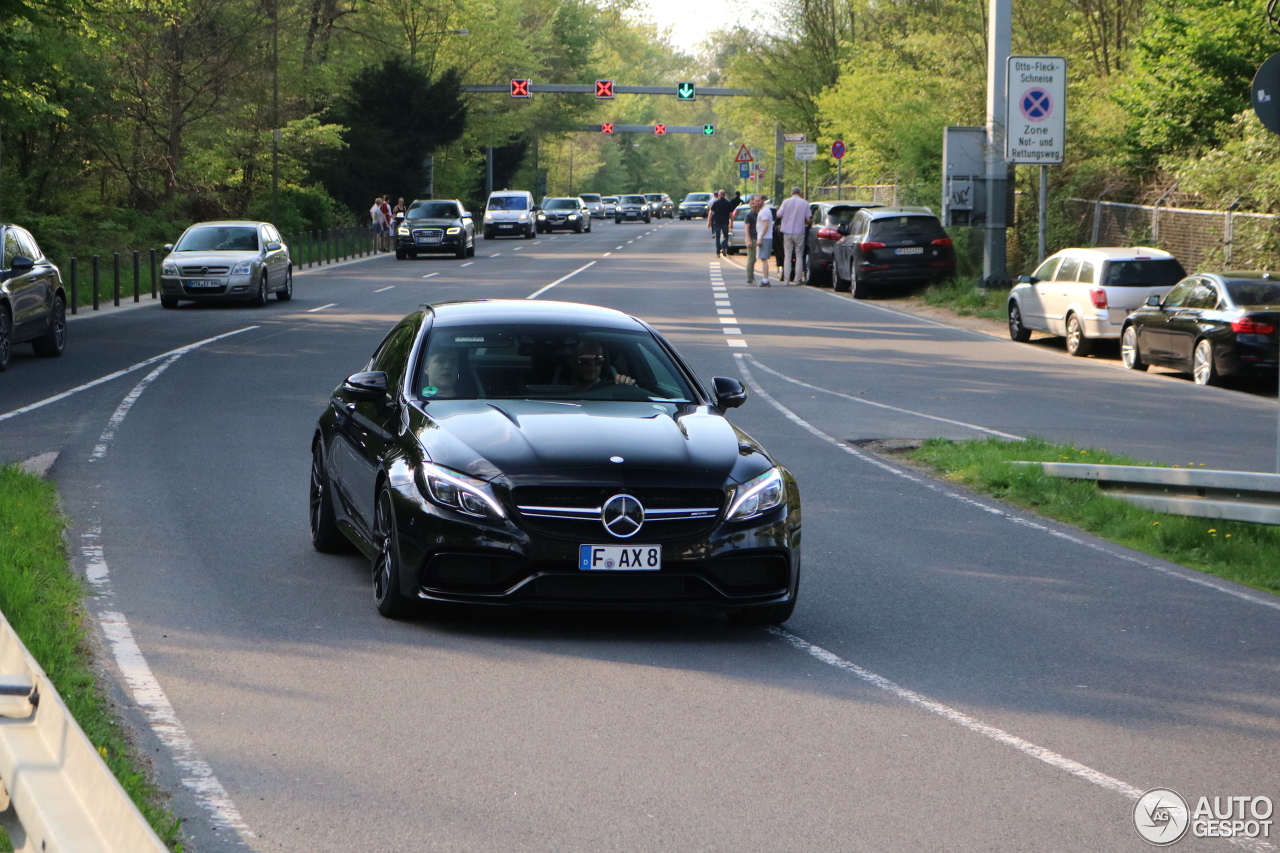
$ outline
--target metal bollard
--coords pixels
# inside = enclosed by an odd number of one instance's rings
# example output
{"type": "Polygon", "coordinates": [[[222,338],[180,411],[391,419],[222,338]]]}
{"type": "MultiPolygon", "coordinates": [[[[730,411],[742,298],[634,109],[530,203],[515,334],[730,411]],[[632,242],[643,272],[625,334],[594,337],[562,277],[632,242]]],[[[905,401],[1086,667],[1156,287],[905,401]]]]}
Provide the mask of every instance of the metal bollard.
{"type": "Polygon", "coordinates": [[[78,314],[78,258],[72,257],[70,260],[70,277],[71,299],[71,312],[73,315],[78,314]]]}
{"type": "Polygon", "coordinates": [[[120,273],[120,253],[116,251],[113,255],[113,303],[114,307],[119,307],[120,303],[121,288],[120,273]]]}
{"type": "Polygon", "coordinates": [[[157,266],[157,250],[153,248],[149,250],[150,275],[151,279],[151,298],[156,300],[158,287],[157,266]]]}
{"type": "Polygon", "coordinates": [[[133,253],[133,301],[136,303],[140,302],[140,252],[134,249],[133,253]]]}
{"type": "Polygon", "coordinates": [[[92,258],[92,309],[95,311],[99,310],[100,267],[100,256],[94,255],[92,258]]]}
{"type": "Polygon", "coordinates": [[[307,231],[307,244],[306,255],[308,268],[314,267],[314,250],[313,246],[314,240],[314,231],[307,231]]]}

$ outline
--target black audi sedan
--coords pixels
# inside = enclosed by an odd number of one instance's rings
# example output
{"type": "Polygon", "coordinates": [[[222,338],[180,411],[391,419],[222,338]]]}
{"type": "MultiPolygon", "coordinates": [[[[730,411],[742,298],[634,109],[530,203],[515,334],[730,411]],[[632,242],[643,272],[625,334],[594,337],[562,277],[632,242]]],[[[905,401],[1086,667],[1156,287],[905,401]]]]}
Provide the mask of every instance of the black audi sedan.
{"type": "Polygon", "coordinates": [[[1238,375],[1275,374],[1280,361],[1280,273],[1268,272],[1197,273],[1183,279],[1161,299],[1157,294],[1148,298],[1147,305],[1128,316],[1121,331],[1121,354],[1124,367],[1144,371],[1151,363],[1190,373],[1197,385],[1217,384],[1223,377],[1238,375]]]}
{"type": "Polygon", "coordinates": [[[473,256],[475,251],[475,229],[473,218],[460,200],[419,200],[413,202],[408,209],[404,219],[396,228],[396,258],[400,260],[417,257],[419,253],[452,253],[459,259],[473,256]]]}
{"type": "Polygon", "coordinates": [[[429,304],[407,316],[389,332],[364,369],[340,383],[314,431],[310,485],[310,529],[317,550],[339,551],[349,540],[372,561],[372,588],[377,609],[389,618],[407,615],[414,603],[445,602],[531,608],[719,610],[740,624],[774,624],[789,619],[796,602],[800,568],[801,499],[793,476],[724,414],[747,399],[741,383],[718,377],[709,392],[666,340],[644,321],[610,309],[567,303],[493,300],[429,304]]]}

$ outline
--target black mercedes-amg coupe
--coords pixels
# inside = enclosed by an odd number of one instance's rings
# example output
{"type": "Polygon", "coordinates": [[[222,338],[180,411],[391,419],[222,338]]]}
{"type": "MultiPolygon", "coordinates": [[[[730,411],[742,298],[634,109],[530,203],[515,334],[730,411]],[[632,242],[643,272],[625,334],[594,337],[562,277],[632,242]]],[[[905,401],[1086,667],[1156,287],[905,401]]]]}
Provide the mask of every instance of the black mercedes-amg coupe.
{"type": "Polygon", "coordinates": [[[775,624],[789,619],[796,603],[800,566],[801,499],[793,476],[724,415],[748,396],[736,379],[716,378],[709,392],[663,337],[641,320],[610,309],[567,303],[493,300],[430,304],[402,319],[383,340],[364,371],[350,376],[335,390],[313,436],[309,527],[318,551],[340,551],[350,539],[371,561],[375,604],[384,616],[403,617],[419,601],[552,608],[673,608],[720,611],[741,624],[775,624]]]}

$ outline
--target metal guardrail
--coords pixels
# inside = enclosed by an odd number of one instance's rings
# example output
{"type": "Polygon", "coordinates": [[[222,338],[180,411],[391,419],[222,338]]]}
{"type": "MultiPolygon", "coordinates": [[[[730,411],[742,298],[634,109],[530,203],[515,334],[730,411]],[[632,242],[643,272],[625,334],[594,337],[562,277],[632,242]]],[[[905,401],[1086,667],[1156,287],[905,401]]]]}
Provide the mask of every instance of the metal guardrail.
{"type": "Polygon", "coordinates": [[[68,711],[54,687],[5,618],[0,614],[0,809],[0,819],[17,853],[165,853],[167,848],[146,821],[68,711]]]}
{"type": "Polygon", "coordinates": [[[1142,507],[1176,515],[1234,520],[1280,526],[1280,474],[1214,470],[1048,462],[1015,462],[1022,465],[1040,465],[1044,473],[1056,477],[1097,481],[1100,489],[1110,495],[1142,507]]]}

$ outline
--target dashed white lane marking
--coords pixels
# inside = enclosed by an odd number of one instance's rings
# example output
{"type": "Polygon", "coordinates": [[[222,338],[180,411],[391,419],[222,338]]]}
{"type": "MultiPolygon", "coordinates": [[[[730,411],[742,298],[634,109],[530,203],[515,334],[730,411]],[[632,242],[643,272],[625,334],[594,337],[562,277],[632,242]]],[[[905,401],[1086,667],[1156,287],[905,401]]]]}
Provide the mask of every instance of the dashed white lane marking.
{"type": "Polygon", "coordinates": [[[468,262],[460,265],[460,268],[464,268],[474,264],[473,260],[472,262],[468,262]]]}
{"type": "Polygon", "coordinates": [[[512,250],[515,251],[521,251],[523,247],[516,247],[512,250]]]}
{"type": "Polygon", "coordinates": [[[557,280],[541,288],[530,295],[525,299],[535,299],[541,294],[596,264],[598,261],[592,261],[557,280]]]}
{"type": "Polygon", "coordinates": [[[722,300],[717,298],[715,301],[715,305],[718,307],[731,307],[730,301],[726,299],[722,300]]]}
{"type": "Polygon", "coordinates": [[[727,314],[731,316],[721,316],[719,321],[723,324],[728,324],[737,325],[737,319],[732,316],[732,310],[725,311],[721,310],[719,314],[727,314]]]}
{"type": "Polygon", "coordinates": [[[851,456],[900,478],[917,484],[937,493],[1013,523],[1106,555],[1111,558],[1129,563],[1271,609],[1280,610],[1280,599],[1264,598],[1214,579],[1186,570],[1150,563],[1134,556],[1047,526],[950,490],[938,483],[930,481],[863,452],[840,441],[801,418],[770,395],[756,380],[746,363],[750,356],[735,355],[739,369],[751,390],[775,408],[789,420],[822,440],[832,444],[851,456]]]}
{"type": "Polygon", "coordinates": [[[732,347],[740,347],[744,348],[748,346],[747,342],[742,339],[734,339],[732,338],[727,340],[728,345],[732,347]]]}
{"type": "Polygon", "coordinates": [[[717,314],[723,317],[733,316],[733,310],[730,308],[721,308],[717,307],[717,314]]]}
{"type": "Polygon", "coordinates": [[[611,256],[612,252],[607,252],[603,253],[602,257],[606,257],[611,256]]]}
{"type": "MultiPolygon", "coordinates": [[[[234,831],[246,846],[251,846],[254,836],[228,793],[197,749],[181,722],[141,651],[125,615],[117,610],[103,543],[97,502],[90,511],[94,518],[81,538],[81,553],[85,561],[85,575],[95,592],[88,600],[109,644],[115,660],[136,703],[142,710],[155,734],[171,755],[180,775],[182,784],[191,791],[196,801],[209,815],[216,828],[234,831]]],[[[167,367],[196,346],[172,354],[127,394],[110,418],[90,457],[91,462],[102,459],[122,422],[142,393],[167,367]]]]}
{"type": "Polygon", "coordinates": [[[431,278],[440,274],[439,272],[434,272],[422,276],[423,279],[431,278]]]}
{"type": "Polygon", "coordinates": [[[384,292],[391,289],[395,288],[394,284],[389,286],[387,286],[375,290],[374,293],[379,293],[384,292]]]}
{"type": "Polygon", "coordinates": [[[1025,437],[1007,433],[970,423],[927,414],[869,400],[813,385],[786,375],[770,368],[751,358],[752,364],[764,371],[781,379],[811,390],[815,390],[845,399],[879,408],[963,427],[995,436],[1017,441],[1024,441],[1025,437]]]}
{"type": "Polygon", "coordinates": [[[488,256],[492,258],[500,257],[502,253],[494,253],[490,255],[488,256]]]}
{"type": "Polygon", "coordinates": [[[336,307],[337,303],[330,303],[312,309],[308,309],[305,313],[315,313],[332,307],[336,307]]]}
{"type": "Polygon", "coordinates": [[[0,415],[0,422],[62,400],[81,392],[113,380],[176,355],[180,355],[213,342],[244,332],[259,328],[257,324],[199,341],[161,354],[49,397],[0,415]]]}
{"type": "Polygon", "coordinates": [[[626,242],[629,244],[632,244],[636,241],[634,240],[630,240],[626,242]]]}
{"type": "Polygon", "coordinates": [[[624,246],[620,246],[622,245],[616,247],[615,251],[624,249],[624,246]]]}
{"type": "Polygon", "coordinates": [[[726,335],[739,335],[743,334],[740,327],[735,326],[731,327],[726,327],[722,328],[722,332],[726,335]]]}

